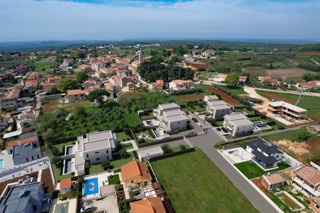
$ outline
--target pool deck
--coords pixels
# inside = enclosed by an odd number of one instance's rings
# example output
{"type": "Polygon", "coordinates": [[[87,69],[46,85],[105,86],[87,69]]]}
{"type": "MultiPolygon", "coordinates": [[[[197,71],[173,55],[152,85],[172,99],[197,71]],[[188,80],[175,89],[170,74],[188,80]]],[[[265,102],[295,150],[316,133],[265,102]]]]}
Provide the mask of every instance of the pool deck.
{"type": "MultiPolygon", "coordinates": [[[[82,199],[83,201],[88,200],[95,199],[99,197],[100,195],[100,187],[104,185],[108,185],[108,177],[119,173],[114,173],[113,171],[109,172],[106,171],[106,172],[101,173],[88,176],[87,176],[83,179],[86,180],[94,178],[98,178],[98,193],[84,196],[83,194],[82,199]]],[[[84,187],[83,189],[82,188],[84,194],[84,187]]]]}

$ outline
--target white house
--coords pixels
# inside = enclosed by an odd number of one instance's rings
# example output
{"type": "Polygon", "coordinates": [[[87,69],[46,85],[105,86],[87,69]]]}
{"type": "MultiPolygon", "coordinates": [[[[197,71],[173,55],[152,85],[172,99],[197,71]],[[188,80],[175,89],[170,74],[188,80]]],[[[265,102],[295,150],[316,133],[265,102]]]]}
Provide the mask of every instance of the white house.
{"type": "Polygon", "coordinates": [[[173,90],[181,90],[190,89],[194,88],[194,84],[192,80],[173,80],[173,81],[169,83],[169,88],[173,90]]]}
{"type": "Polygon", "coordinates": [[[244,114],[240,113],[231,113],[233,114],[228,114],[224,116],[224,118],[223,127],[229,131],[234,137],[243,136],[251,134],[253,129],[253,124],[244,114]]]}
{"type": "Polygon", "coordinates": [[[154,114],[160,122],[160,127],[167,133],[182,131],[187,129],[187,127],[189,119],[185,114],[182,110],[181,112],[180,106],[174,103],[169,103],[167,104],[160,104],[158,108],[154,110],[154,114]]]}
{"type": "Polygon", "coordinates": [[[230,106],[225,102],[221,100],[214,100],[212,101],[208,101],[207,103],[207,107],[206,111],[210,114],[211,114],[214,119],[221,119],[226,115],[231,113],[231,106],[230,106]]]}
{"type": "Polygon", "coordinates": [[[116,148],[116,138],[115,133],[114,135],[111,130],[105,131],[88,133],[88,134],[84,136],[78,136],[76,143],[73,148],[75,151],[75,171],[77,171],[78,175],[84,174],[84,165],[85,161],[89,161],[92,164],[96,164],[112,160],[112,153],[116,148]]]}

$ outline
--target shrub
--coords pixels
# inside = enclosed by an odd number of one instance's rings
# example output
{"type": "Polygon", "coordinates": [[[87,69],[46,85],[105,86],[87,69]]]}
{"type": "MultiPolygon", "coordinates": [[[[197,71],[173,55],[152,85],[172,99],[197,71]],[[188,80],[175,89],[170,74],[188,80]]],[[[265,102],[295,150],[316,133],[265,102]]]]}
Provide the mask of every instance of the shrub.
{"type": "Polygon", "coordinates": [[[169,145],[165,144],[166,145],[162,145],[161,147],[164,153],[167,154],[174,152],[173,151],[169,145]]]}
{"type": "Polygon", "coordinates": [[[119,154],[122,159],[126,159],[126,158],[130,157],[130,156],[129,152],[128,154],[126,150],[123,149],[119,151],[119,154]]]}

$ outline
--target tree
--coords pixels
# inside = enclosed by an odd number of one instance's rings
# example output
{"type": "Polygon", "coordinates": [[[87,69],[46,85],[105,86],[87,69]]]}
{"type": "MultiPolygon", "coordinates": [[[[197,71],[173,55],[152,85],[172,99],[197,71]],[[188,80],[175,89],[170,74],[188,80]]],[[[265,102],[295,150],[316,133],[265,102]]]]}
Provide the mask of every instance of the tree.
{"type": "Polygon", "coordinates": [[[88,96],[88,100],[92,102],[96,101],[101,104],[103,102],[102,97],[103,96],[108,96],[109,94],[106,90],[100,89],[102,90],[95,90],[90,92],[88,96]]]}
{"type": "Polygon", "coordinates": [[[121,159],[125,159],[131,156],[127,153],[127,151],[122,149],[122,150],[119,151],[119,156],[120,154],[121,159]]]}
{"type": "Polygon", "coordinates": [[[78,84],[77,81],[71,79],[65,78],[61,78],[63,79],[60,79],[57,85],[58,89],[62,92],[66,92],[68,90],[72,89],[76,89],[78,88],[78,84]]]}
{"type": "Polygon", "coordinates": [[[78,58],[83,59],[85,58],[85,53],[83,52],[79,52],[77,55],[78,58]]]}
{"type": "Polygon", "coordinates": [[[79,83],[83,83],[84,81],[88,79],[88,75],[83,71],[78,72],[76,74],[76,78],[79,83]]]}
{"type": "Polygon", "coordinates": [[[100,73],[99,76],[101,78],[106,78],[108,76],[104,73],[100,73]]]}
{"type": "Polygon", "coordinates": [[[229,74],[228,74],[225,80],[225,84],[226,83],[228,87],[236,87],[238,85],[239,79],[239,74],[234,72],[229,74]]]}
{"type": "Polygon", "coordinates": [[[188,52],[188,48],[184,46],[180,45],[177,45],[175,49],[174,48],[174,53],[181,56],[188,52]]]}

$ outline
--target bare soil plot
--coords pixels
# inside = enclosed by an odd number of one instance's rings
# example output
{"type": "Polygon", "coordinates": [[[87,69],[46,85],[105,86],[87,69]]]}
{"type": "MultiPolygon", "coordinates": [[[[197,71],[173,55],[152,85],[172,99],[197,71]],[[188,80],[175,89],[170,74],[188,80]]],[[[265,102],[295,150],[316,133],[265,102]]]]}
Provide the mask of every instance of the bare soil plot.
{"type": "Polygon", "coordinates": [[[225,93],[220,90],[216,88],[207,88],[208,91],[212,93],[220,95],[220,96],[222,99],[223,100],[228,103],[234,105],[240,105],[241,103],[235,99],[231,97],[225,93]]]}
{"type": "Polygon", "coordinates": [[[45,193],[52,193],[54,191],[53,186],[53,181],[51,177],[50,171],[49,167],[48,169],[44,169],[42,172],[41,177],[41,181],[43,184],[44,189],[45,193]]]}
{"type": "Polygon", "coordinates": [[[299,53],[299,55],[304,56],[320,56],[320,52],[312,51],[305,51],[307,52],[303,52],[299,53]]]}
{"type": "Polygon", "coordinates": [[[188,95],[180,96],[176,97],[176,99],[177,101],[186,102],[192,101],[199,100],[203,98],[203,95],[199,94],[191,94],[193,95],[188,95]]]}

